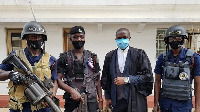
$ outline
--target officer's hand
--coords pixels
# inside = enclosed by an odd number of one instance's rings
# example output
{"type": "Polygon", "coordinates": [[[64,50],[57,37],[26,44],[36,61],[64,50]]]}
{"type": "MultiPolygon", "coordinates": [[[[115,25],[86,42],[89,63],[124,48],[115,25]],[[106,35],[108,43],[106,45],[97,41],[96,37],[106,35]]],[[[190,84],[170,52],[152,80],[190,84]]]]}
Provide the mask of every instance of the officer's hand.
{"type": "Polygon", "coordinates": [[[45,107],[49,107],[48,103],[43,101],[43,102],[40,103],[44,106],[43,107],[47,108],[45,107]]]}
{"type": "Polygon", "coordinates": [[[161,112],[161,111],[158,105],[156,106],[154,106],[152,110],[152,112],[161,112]]]}
{"type": "Polygon", "coordinates": [[[111,99],[105,99],[106,103],[106,108],[110,108],[111,107],[111,103],[112,103],[111,99]]]}
{"type": "Polygon", "coordinates": [[[99,100],[98,101],[98,107],[100,111],[103,110],[103,99],[99,100]]]}
{"type": "Polygon", "coordinates": [[[81,96],[81,95],[77,90],[73,89],[70,91],[70,94],[72,99],[77,101],[82,100],[80,101],[84,102],[82,97],[81,96]]]}
{"type": "Polygon", "coordinates": [[[26,80],[26,79],[25,75],[22,74],[18,72],[11,71],[9,74],[9,78],[12,82],[13,80],[13,84],[16,85],[24,84],[26,80]]]}
{"type": "Polygon", "coordinates": [[[124,81],[124,77],[118,77],[114,79],[114,84],[118,85],[122,85],[125,84],[124,81]]]}

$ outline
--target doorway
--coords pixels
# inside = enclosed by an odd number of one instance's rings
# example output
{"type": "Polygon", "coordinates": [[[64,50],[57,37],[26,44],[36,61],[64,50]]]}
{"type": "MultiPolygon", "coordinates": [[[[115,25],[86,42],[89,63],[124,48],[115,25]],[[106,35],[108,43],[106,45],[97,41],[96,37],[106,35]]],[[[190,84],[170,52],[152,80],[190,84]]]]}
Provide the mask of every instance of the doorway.
{"type": "Polygon", "coordinates": [[[63,52],[67,52],[65,51],[72,49],[73,47],[73,46],[69,38],[69,32],[71,28],[64,28],[63,31],[63,52]]]}

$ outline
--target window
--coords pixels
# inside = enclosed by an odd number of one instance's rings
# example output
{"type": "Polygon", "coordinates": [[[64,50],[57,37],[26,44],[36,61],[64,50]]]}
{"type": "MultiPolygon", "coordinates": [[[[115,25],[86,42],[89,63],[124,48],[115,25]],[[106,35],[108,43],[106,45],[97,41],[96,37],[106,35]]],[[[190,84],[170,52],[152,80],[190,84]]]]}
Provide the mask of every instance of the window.
{"type": "Polygon", "coordinates": [[[63,31],[63,52],[64,52],[73,48],[73,46],[70,40],[69,39],[69,34],[70,28],[64,28],[63,31]]]}
{"type": "Polygon", "coordinates": [[[157,29],[156,42],[156,57],[157,57],[166,50],[165,45],[164,39],[165,35],[167,29],[165,28],[159,28],[157,29]]]}
{"type": "Polygon", "coordinates": [[[11,51],[16,50],[22,49],[26,47],[26,41],[25,40],[21,40],[21,35],[22,29],[7,29],[7,35],[6,39],[7,47],[7,56],[11,51]]]}
{"type": "Polygon", "coordinates": [[[189,49],[192,49],[198,53],[200,53],[200,33],[199,29],[190,29],[192,30],[187,30],[188,35],[188,39],[186,40],[185,41],[185,47],[189,49]]]}

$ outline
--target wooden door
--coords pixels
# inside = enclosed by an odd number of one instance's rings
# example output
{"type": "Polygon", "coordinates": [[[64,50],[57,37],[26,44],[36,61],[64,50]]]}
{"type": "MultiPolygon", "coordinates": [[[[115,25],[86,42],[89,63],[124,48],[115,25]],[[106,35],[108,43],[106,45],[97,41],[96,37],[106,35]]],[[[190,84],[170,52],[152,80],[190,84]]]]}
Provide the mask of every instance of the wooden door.
{"type": "Polygon", "coordinates": [[[69,38],[69,34],[70,28],[64,28],[63,31],[63,52],[64,52],[73,48],[73,46],[69,38]]]}

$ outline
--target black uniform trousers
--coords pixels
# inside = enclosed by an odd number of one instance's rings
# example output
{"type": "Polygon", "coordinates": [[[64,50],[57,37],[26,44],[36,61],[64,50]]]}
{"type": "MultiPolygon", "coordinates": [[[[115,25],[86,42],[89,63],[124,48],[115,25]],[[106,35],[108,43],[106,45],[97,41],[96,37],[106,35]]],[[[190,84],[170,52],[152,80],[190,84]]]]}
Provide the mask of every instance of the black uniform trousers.
{"type": "Polygon", "coordinates": [[[122,98],[118,100],[117,99],[115,107],[113,107],[113,111],[111,112],[127,112],[128,108],[128,103],[126,99],[124,98],[122,98]]]}

